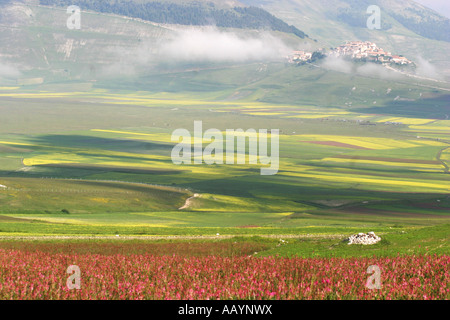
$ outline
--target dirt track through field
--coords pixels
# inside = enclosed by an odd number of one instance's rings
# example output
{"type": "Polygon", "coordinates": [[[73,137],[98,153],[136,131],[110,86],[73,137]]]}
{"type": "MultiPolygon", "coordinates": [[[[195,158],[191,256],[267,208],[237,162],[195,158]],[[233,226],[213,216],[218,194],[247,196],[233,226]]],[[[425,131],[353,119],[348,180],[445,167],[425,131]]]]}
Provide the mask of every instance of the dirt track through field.
{"type": "Polygon", "coordinates": [[[194,194],[192,197],[188,198],[183,206],[178,209],[179,210],[181,210],[189,208],[193,199],[197,198],[201,196],[200,194],[194,194]]]}
{"type": "Polygon", "coordinates": [[[447,164],[444,160],[441,159],[442,153],[446,150],[450,148],[450,147],[447,147],[439,151],[438,155],[437,156],[437,160],[441,162],[445,169],[445,172],[448,173],[449,173],[449,169],[450,170],[447,164]]]}

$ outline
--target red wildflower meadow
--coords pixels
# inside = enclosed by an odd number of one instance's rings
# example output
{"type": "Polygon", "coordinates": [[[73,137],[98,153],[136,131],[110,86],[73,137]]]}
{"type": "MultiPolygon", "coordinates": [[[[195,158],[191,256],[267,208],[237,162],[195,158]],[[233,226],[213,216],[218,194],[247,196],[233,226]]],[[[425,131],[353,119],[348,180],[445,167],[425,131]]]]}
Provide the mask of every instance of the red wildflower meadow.
{"type": "Polygon", "coordinates": [[[0,249],[0,299],[9,299],[174,299],[181,300],[202,299],[343,299],[449,299],[449,266],[450,256],[420,255],[379,258],[287,258],[270,257],[260,258],[244,256],[238,257],[203,256],[199,257],[167,256],[144,254],[133,255],[65,254],[0,249]],[[69,265],[78,265],[81,271],[81,289],[68,289],[66,282],[69,276],[66,272],[69,265]],[[367,289],[366,284],[369,275],[365,272],[370,265],[377,265],[381,271],[381,289],[367,289]]]}

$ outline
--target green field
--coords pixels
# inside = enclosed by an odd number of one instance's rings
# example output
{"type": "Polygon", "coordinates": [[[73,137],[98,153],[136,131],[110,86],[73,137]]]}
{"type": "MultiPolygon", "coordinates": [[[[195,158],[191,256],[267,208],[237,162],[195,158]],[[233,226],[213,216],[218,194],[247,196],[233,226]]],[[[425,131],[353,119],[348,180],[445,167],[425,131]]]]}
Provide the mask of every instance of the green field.
{"type": "Polygon", "coordinates": [[[178,236],[180,242],[185,237],[217,237],[198,241],[225,241],[220,237],[244,236],[249,242],[255,235],[267,247],[261,254],[339,256],[421,252],[426,249],[438,253],[448,252],[450,212],[450,177],[448,171],[448,158],[450,125],[448,121],[404,115],[370,114],[349,108],[324,108],[319,105],[273,104],[249,97],[229,102],[213,95],[124,91],[119,94],[108,89],[85,88],[78,92],[47,92],[37,88],[3,88],[0,97],[7,118],[2,118],[0,130],[0,236],[11,241],[20,238],[49,236],[54,237],[137,237],[145,242],[157,237],[178,236]],[[280,139],[280,170],[276,176],[260,176],[260,165],[173,165],[169,154],[176,143],[171,141],[171,132],[179,127],[193,131],[194,120],[203,120],[203,128],[238,129],[282,128],[280,139]],[[371,231],[378,233],[385,240],[370,249],[345,245],[342,240],[351,234],[371,231]],[[280,240],[272,237],[289,237],[288,244],[280,245],[280,240]]]}

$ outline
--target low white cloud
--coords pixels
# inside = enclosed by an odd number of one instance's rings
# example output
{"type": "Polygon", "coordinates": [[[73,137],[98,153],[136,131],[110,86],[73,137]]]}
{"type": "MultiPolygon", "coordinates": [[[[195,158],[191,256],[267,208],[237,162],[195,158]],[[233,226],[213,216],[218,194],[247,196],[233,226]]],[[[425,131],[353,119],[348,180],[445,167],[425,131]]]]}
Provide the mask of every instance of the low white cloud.
{"type": "Polygon", "coordinates": [[[212,28],[192,28],[188,30],[178,31],[169,39],[160,39],[155,42],[144,41],[137,46],[123,47],[105,47],[102,54],[105,60],[111,62],[100,67],[97,76],[101,77],[122,76],[134,76],[144,71],[148,71],[161,65],[168,66],[174,66],[178,63],[203,63],[207,62],[218,63],[238,63],[264,61],[283,61],[294,50],[279,39],[266,32],[260,32],[245,36],[234,32],[224,31],[212,28]]]}
{"type": "Polygon", "coordinates": [[[403,77],[400,73],[390,70],[383,66],[379,64],[369,62],[362,65],[357,64],[351,61],[346,60],[340,57],[329,56],[323,61],[321,66],[325,69],[339,72],[347,74],[357,75],[361,75],[366,77],[370,77],[382,79],[397,79],[403,77]]]}
{"type": "Polygon", "coordinates": [[[122,62],[121,63],[120,61],[109,65],[101,67],[99,76],[101,77],[120,76],[135,76],[136,74],[136,67],[130,63],[122,62]]]}
{"type": "Polygon", "coordinates": [[[208,29],[180,31],[171,41],[162,44],[159,51],[160,56],[177,61],[211,62],[239,62],[276,60],[280,60],[287,56],[293,50],[280,40],[276,38],[268,33],[259,33],[252,37],[243,37],[231,32],[223,32],[213,28],[208,29]]]}
{"type": "Polygon", "coordinates": [[[17,67],[11,64],[3,63],[5,62],[0,61],[0,78],[16,78],[20,77],[21,73],[17,67]]]}
{"type": "Polygon", "coordinates": [[[122,47],[108,47],[103,49],[103,55],[111,62],[100,67],[98,76],[102,77],[119,76],[134,76],[139,73],[140,69],[148,67],[155,58],[149,45],[149,44],[142,43],[138,46],[122,47]]]}
{"type": "Polygon", "coordinates": [[[354,73],[354,64],[339,57],[329,56],[322,63],[322,67],[329,70],[340,72],[348,74],[354,73]]]}
{"type": "Polygon", "coordinates": [[[381,65],[373,63],[367,63],[355,69],[357,74],[369,77],[373,77],[383,79],[397,79],[402,77],[401,74],[386,68],[381,65]]]}
{"type": "Polygon", "coordinates": [[[417,68],[416,69],[416,73],[417,75],[429,78],[436,79],[440,79],[442,78],[438,71],[438,69],[431,63],[419,55],[416,59],[416,64],[417,68]]]}

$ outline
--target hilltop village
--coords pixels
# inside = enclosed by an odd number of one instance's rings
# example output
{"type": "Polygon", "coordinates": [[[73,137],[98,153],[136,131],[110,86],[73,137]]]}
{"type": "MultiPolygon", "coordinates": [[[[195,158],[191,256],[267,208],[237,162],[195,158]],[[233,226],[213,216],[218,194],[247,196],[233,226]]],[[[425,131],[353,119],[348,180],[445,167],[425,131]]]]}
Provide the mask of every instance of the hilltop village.
{"type": "Polygon", "coordinates": [[[395,55],[379,47],[374,43],[366,41],[349,41],[344,44],[336,48],[331,48],[327,55],[323,49],[314,52],[300,51],[294,51],[288,58],[290,63],[300,64],[312,62],[325,56],[340,57],[357,61],[372,62],[384,64],[409,65],[415,64],[410,60],[400,55],[395,55]]]}

